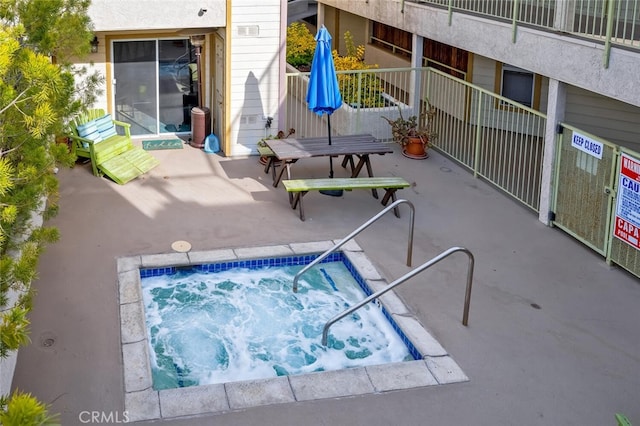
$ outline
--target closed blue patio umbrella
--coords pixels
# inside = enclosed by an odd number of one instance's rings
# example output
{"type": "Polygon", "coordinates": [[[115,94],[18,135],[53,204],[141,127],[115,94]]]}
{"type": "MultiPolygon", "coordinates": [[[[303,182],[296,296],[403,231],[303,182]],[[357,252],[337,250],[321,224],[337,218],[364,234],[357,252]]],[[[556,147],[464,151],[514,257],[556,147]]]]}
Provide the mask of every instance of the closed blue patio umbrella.
{"type": "MultiPolygon", "coordinates": [[[[330,117],[332,113],[342,105],[342,97],[339,89],[337,77],[331,51],[331,36],[324,25],[319,30],[315,38],[317,43],[312,63],[306,100],[308,104],[308,108],[319,115],[327,114],[328,132],[328,142],[331,146],[331,130],[330,117]]],[[[319,191],[326,195],[341,196],[342,190],[337,191],[319,191]]],[[[330,156],[330,173],[329,177],[333,179],[333,166],[332,159],[330,156]]]]}

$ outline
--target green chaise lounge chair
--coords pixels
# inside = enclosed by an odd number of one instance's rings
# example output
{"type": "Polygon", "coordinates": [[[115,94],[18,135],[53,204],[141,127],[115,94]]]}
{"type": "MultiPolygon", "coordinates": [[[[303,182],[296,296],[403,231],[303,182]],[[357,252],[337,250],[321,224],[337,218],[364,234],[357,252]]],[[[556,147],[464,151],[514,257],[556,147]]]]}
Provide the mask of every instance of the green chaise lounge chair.
{"type": "Polygon", "coordinates": [[[115,120],[102,109],[91,109],[75,118],[71,124],[72,132],[70,136],[72,143],[72,153],[79,157],[90,159],[94,176],[106,175],[115,182],[122,185],[151,170],[159,164],[158,160],[150,154],[132,143],[130,132],[130,124],[115,120]]]}

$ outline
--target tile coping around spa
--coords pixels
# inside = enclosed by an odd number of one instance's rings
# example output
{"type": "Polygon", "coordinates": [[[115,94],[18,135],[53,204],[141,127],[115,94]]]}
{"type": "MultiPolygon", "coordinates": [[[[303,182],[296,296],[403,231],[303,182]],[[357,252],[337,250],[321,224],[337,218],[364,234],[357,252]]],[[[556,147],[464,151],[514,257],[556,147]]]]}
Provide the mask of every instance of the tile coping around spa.
{"type": "MultiPolygon", "coordinates": [[[[153,390],[143,302],[141,294],[140,269],[168,266],[184,266],[259,258],[268,258],[324,252],[337,243],[330,241],[206,251],[132,256],[117,259],[124,378],[125,406],[130,421],[162,419],[227,412],[265,405],[360,395],[466,381],[470,380],[446,351],[408,310],[404,304],[391,290],[378,299],[424,358],[420,360],[299,375],[161,390],[153,390]]],[[[373,291],[378,291],[388,285],[356,242],[351,240],[340,249],[373,291]]]]}

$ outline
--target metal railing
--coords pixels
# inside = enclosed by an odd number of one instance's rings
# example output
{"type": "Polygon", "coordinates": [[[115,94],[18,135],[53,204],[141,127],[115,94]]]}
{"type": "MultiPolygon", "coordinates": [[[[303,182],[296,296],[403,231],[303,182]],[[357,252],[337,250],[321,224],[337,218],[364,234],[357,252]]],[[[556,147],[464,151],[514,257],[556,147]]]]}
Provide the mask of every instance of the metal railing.
{"type": "Polygon", "coordinates": [[[467,283],[466,285],[462,324],[467,326],[470,306],[470,301],[473,277],[474,265],[474,256],[468,249],[461,247],[452,247],[413,270],[394,281],[382,290],[374,293],[365,299],[332,318],[324,325],[322,336],[322,345],[327,346],[328,331],[331,325],[387,292],[428,268],[434,265],[452,254],[456,252],[463,252],[467,254],[469,261],[467,272],[467,283]]]}
{"type": "MultiPolygon", "coordinates": [[[[358,71],[340,71],[339,75],[351,74],[345,80],[363,87],[369,81],[377,79],[383,82],[384,92],[381,96],[394,103],[384,107],[373,107],[367,108],[362,105],[345,105],[331,115],[332,133],[341,135],[369,133],[381,141],[392,141],[391,128],[382,116],[395,120],[401,112],[405,118],[414,114],[423,118],[428,106],[424,100],[428,99],[430,105],[436,108],[436,114],[433,118],[432,129],[439,135],[432,143],[434,148],[469,168],[475,175],[485,179],[537,212],[539,208],[539,202],[546,121],[546,115],[537,111],[444,72],[428,67],[424,68],[407,68],[358,71]]],[[[288,73],[287,78],[287,128],[295,128],[298,138],[327,136],[326,116],[319,116],[308,110],[305,96],[309,73],[288,73]]]]}
{"type": "Polygon", "coordinates": [[[300,277],[311,268],[341,247],[375,222],[384,215],[401,204],[408,204],[411,210],[410,213],[410,227],[408,240],[407,257],[407,266],[411,266],[413,240],[415,217],[415,206],[409,201],[404,199],[400,199],[395,201],[380,212],[368,220],[344,238],[333,247],[319,256],[301,270],[294,276],[293,283],[293,289],[294,293],[297,292],[297,285],[300,277]]]}
{"type": "Polygon", "coordinates": [[[436,149],[452,157],[471,170],[475,176],[481,176],[535,211],[539,210],[539,203],[546,122],[546,115],[540,112],[482,88],[437,70],[430,69],[427,74],[426,95],[438,112],[433,118],[432,128],[438,135],[434,145],[436,149]]]}
{"type": "Polygon", "coordinates": [[[522,24],[554,30],[558,30],[577,35],[602,39],[609,39],[614,43],[631,47],[640,48],[640,0],[614,0],[610,1],[594,0],[577,0],[573,1],[561,0],[494,0],[490,1],[480,0],[405,0],[406,2],[428,4],[445,8],[451,12],[469,12],[511,22],[516,26],[522,24]]]}
{"type": "MultiPolygon", "coordinates": [[[[379,69],[344,71],[337,71],[339,85],[343,100],[343,105],[331,115],[331,124],[332,134],[342,135],[368,133],[383,141],[392,141],[391,127],[379,117],[384,116],[394,119],[398,117],[399,109],[413,115],[414,92],[411,91],[414,79],[413,74],[416,69],[408,68],[394,68],[392,69],[379,69]]],[[[290,72],[286,74],[287,80],[287,120],[286,127],[296,129],[296,138],[327,136],[327,115],[320,116],[308,110],[306,97],[310,72],[290,72]]]]}
{"type": "Polygon", "coordinates": [[[403,2],[426,4],[448,9],[450,24],[455,13],[472,13],[511,23],[514,42],[517,32],[517,27],[523,25],[595,39],[603,42],[605,46],[604,65],[608,66],[611,44],[640,49],[640,0],[577,0],[571,1],[560,0],[403,0],[403,2]]]}

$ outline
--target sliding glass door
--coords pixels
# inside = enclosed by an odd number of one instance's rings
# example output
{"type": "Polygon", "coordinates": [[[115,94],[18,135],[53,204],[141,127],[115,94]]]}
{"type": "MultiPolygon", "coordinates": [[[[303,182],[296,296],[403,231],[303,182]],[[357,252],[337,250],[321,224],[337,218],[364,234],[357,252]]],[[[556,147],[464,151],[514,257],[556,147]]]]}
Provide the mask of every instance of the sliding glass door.
{"type": "Polygon", "coordinates": [[[113,41],[113,62],[115,118],[131,124],[131,135],[138,135],[191,132],[191,108],[197,105],[198,92],[195,50],[187,39],[173,39],[169,40],[113,41]]]}

